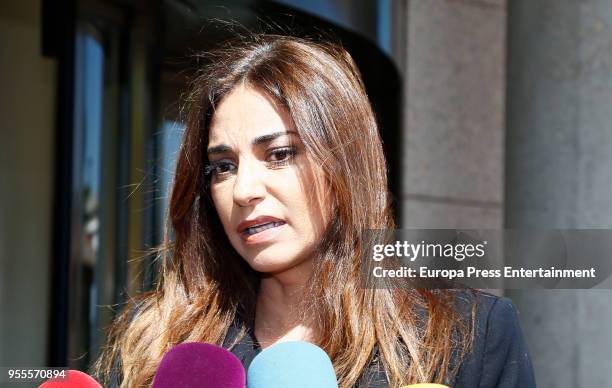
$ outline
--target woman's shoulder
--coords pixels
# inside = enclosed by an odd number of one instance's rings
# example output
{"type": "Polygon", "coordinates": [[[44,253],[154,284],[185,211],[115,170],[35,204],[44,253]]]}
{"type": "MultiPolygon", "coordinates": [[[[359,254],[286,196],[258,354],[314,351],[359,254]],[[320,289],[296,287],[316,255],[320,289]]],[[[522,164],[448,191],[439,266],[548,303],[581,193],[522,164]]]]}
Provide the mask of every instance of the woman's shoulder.
{"type": "Polygon", "coordinates": [[[462,363],[454,382],[453,387],[535,387],[535,380],[530,356],[522,332],[519,321],[519,312],[511,299],[490,294],[482,291],[472,290],[461,290],[456,292],[455,302],[458,312],[467,317],[472,317],[474,335],[471,350],[466,356],[462,363]]]}
{"type": "MultiPolygon", "coordinates": [[[[535,380],[530,356],[521,331],[518,315],[518,311],[511,299],[472,289],[444,290],[446,296],[452,295],[452,305],[459,315],[473,330],[473,340],[469,351],[462,360],[455,378],[447,381],[447,385],[457,388],[528,388],[535,387],[535,380]]],[[[373,362],[367,369],[362,378],[360,386],[371,388],[388,386],[386,374],[379,362],[373,362]]],[[[420,310],[417,314],[422,314],[422,318],[427,321],[427,310],[420,310]]],[[[451,366],[457,365],[457,354],[455,353],[451,362],[451,366]]]]}

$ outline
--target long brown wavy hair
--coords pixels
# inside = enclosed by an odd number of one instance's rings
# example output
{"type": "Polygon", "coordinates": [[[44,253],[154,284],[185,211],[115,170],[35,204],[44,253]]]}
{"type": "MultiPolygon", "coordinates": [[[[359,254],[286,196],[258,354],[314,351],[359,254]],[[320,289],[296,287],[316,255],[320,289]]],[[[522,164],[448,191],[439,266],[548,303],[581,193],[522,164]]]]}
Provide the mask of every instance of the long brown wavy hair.
{"type": "Polygon", "coordinates": [[[314,314],[323,334],[318,343],[332,359],[341,388],[355,386],[377,350],[391,386],[422,382],[448,383],[460,364],[451,362],[453,356],[460,360],[470,346],[471,330],[453,306],[451,291],[428,291],[421,289],[383,289],[365,288],[360,284],[361,253],[370,249],[363,232],[369,229],[393,229],[394,225],[387,186],[387,169],[376,121],[359,72],[350,55],[338,45],[275,35],[258,35],[239,39],[206,56],[208,63],[194,78],[186,103],[186,128],[178,159],[168,215],[170,233],[166,233],[158,289],[132,300],[111,328],[108,343],[96,365],[96,375],[104,382],[108,382],[111,371],[119,366],[124,387],[149,386],[163,354],[177,343],[199,341],[222,345],[230,325],[238,323],[244,331],[253,322],[259,277],[235,251],[224,232],[212,201],[205,175],[209,126],[215,106],[235,87],[243,82],[264,91],[288,112],[309,155],[323,170],[333,195],[334,212],[315,256],[308,296],[315,301],[307,313],[314,314]]]}

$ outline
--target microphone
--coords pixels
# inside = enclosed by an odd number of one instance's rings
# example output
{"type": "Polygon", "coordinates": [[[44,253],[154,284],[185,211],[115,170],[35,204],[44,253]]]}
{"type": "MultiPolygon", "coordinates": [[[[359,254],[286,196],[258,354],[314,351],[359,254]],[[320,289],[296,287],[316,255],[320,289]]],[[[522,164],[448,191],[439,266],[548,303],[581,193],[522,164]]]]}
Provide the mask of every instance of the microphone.
{"type": "Polygon", "coordinates": [[[60,381],[53,381],[53,378],[48,380],[39,386],[39,388],[103,388],[97,381],[87,374],[83,372],[76,370],[66,370],[66,377],[60,381]]]}
{"type": "Polygon", "coordinates": [[[208,387],[223,388],[245,388],[246,381],[244,368],[238,358],[228,351],[215,345],[204,343],[184,343],[175,346],[168,351],[162,359],[153,380],[152,388],[172,388],[176,387],[189,388],[204,388],[208,387]]]}
{"type": "Polygon", "coordinates": [[[307,342],[299,341],[295,342],[287,342],[276,344],[264,350],[253,359],[247,371],[247,388],[310,388],[314,387],[321,388],[338,388],[336,375],[331,361],[327,354],[319,347],[307,342]]]}

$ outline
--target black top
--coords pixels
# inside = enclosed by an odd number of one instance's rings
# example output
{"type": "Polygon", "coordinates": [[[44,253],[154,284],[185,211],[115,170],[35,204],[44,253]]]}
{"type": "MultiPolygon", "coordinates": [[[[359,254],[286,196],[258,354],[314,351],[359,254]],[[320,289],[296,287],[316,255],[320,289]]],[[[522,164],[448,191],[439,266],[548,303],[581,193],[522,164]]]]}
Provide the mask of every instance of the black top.
{"type": "MultiPolygon", "coordinates": [[[[475,335],[471,351],[464,360],[454,380],[445,383],[455,388],[530,388],[536,386],[531,360],[518,321],[517,310],[510,299],[481,292],[469,291],[462,291],[457,294],[457,310],[469,318],[473,304],[477,302],[475,322],[475,335]]],[[[230,351],[238,357],[246,369],[261,349],[254,335],[252,328],[248,328],[246,333],[230,351]]],[[[387,388],[388,384],[383,366],[378,360],[378,354],[375,354],[372,362],[364,372],[357,386],[361,388],[387,388]]],[[[229,348],[239,333],[238,325],[231,327],[223,344],[223,348],[229,348]]],[[[119,361],[117,364],[111,380],[111,387],[117,387],[120,379],[119,361]]]]}
{"type": "MultiPolygon", "coordinates": [[[[475,325],[475,335],[471,351],[464,360],[455,379],[445,383],[456,388],[528,388],[536,386],[531,360],[518,321],[517,310],[510,299],[496,296],[487,293],[470,291],[462,291],[456,296],[458,312],[469,317],[473,303],[477,303],[475,325]]],[[[245,336],[230,350],[239,358],[246,370],[261,348],[254,335],[252,328],[248,328],[245,336]]],[[[377,388],[387,388],[388,384],[385,371],[376,354],[373,361],[366,370],[358,384],[358,387],[377,388]]],[[[224,348],[229,348],[239,331],[237,327],[231,327],[224,343],[224,348]]]]}

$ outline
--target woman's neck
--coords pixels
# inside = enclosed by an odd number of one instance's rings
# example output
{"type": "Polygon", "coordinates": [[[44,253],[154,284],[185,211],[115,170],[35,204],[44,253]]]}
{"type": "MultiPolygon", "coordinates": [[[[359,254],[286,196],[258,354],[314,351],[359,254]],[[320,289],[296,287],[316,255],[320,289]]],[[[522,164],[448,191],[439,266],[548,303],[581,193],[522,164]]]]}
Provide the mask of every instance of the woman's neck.
{"type": "Polygon", "coordinates": [[[294,341],[314,341],[317,335],[317,329],[312,320],[304,313],[307,282],[304,278],[299,280],[295,278],[290,280],[285,277],[271,275],[262,277],[257,299],[255,322],[255,335],[262,348],[281,342],[294,341]]]}

